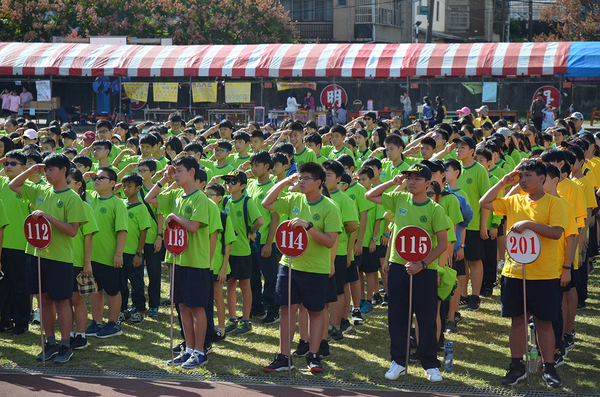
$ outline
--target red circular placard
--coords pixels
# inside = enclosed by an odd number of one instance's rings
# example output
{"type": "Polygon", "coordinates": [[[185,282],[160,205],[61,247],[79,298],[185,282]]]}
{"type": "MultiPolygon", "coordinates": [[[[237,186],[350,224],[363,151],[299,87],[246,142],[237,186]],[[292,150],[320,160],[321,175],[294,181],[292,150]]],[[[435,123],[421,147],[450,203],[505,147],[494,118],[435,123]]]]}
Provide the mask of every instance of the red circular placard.
{"type": "Polygon", "coordinates": [[[188,235],[187,230],[178,223],[173,220],[169,222],[165,231],[164,238],[166,248],[172,255],[177,256],[181,255],[187,247],[188,241],[188,235]]]}
{"type": "Polygon", "coordinates": [[[40,249],[44,249],[48,247],[51,241],[52,235],[52,231],[50,222],[46,218],[42,216],[38,217],[38,219],[34,220],[33,216],[29,215],[24,222],[24,226],[25,236],[29,244],[36,248],[40,249]]]}
{"type": "Polygon", "coordinates": [[[344,88],[339,85],[335,84],[335,91],[333,83],[325,87],[322,91],[320,95],[320,99],[321,105],[329,109],[333,108],[338,109],[341,107],[341,104],[346,104],[348,99],[347,93],[344,88]]]}
{"type": "Polygon", "coordinates": [[[300,256],[305,252],[308,245],[308,232],[302,227],[297,227],[293,230],[290,226],[290,221],[283,221],[278,227],[276,231],[276,244],[279,250],[285,255],[289,257],[296,257],[300,256]]]}
{"type": "Polygon", "coordinates": [[[429,254],[432,248],[432,242],[428,233],[422,228],[415,226],[406,226],[398,232],[395,238],[395,248],[398,255],[404,260],[408,262],[418,262],[424,260],[429,254]]]}
{"type": "Polygon", "coordinates": [[[562,99],[559,91],[557,88],[550,86],[543,86],[534,92],[533,100],[536,100],[538,93],[541,93],[546,104],[547,105],[551,106],[556,109],[560,106],[561,100],[562,99]]]}

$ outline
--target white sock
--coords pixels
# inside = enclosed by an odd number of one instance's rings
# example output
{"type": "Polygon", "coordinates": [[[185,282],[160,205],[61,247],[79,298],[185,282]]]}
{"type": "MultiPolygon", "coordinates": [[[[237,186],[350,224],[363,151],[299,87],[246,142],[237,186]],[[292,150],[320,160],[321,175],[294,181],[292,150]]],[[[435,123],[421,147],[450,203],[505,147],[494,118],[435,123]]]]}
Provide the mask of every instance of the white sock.
{"type": "Polygon", "coordinates": [[[73,338],[74,336],[74,332],[70,332],[70,337],[73,338]]]}
{"type": "Polygon", "coordinates": [[[86,338],[86,337],[85,333],[83,333],[77,332],[77,334],[75,335],[83,337],[85,340],[86,338]]]}
{"type": "Polygon", "coordinates": [[[193,350],[194,355],[197,357],[201,355],[203,356],[204,354],[204,352],[201,352],[197,350],[193,350]]]}
{"type": "Polygon", "coordinates": [[[192,348],[186,347],[186,353],[191,355],[194,351],[192,348]]]}
{"type": "Polygon", "coordinates": [[[218,329],[223,335],[225,332],[225,328],[224,327],[222,328],[218,328],[218,329]]]}

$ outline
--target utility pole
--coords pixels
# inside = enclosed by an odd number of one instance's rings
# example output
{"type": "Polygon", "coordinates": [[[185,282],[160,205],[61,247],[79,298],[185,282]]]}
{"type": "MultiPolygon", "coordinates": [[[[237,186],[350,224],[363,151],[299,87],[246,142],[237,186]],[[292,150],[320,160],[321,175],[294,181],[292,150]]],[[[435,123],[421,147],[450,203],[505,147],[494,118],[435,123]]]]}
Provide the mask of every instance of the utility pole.
{"type": "Polygon", "coordinates": [[[433,17],[435,2],[435,0],[429,0],[428,14],[427,17],[428,24],[427,29],[427,36],[426,43],[431,43],[432,41],[432,31],[433,17]]]}
{"type": "Polygon", "coordinates": [[[533,40],[533,28],[532,24],[533,20],[533,5],[532,0],[529,0],[529,6],[528,25],[529,31],[528,38],[529,42],[532,42],[533,40]]]}

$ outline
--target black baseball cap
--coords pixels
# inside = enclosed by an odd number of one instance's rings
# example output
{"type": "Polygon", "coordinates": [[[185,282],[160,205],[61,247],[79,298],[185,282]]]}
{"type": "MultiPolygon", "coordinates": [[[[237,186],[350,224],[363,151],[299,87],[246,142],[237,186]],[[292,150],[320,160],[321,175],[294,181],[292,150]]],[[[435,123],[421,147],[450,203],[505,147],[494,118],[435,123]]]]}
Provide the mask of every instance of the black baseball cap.
{"type": "Polygon", "coordinates": [[[245,172],[238,169],[233,169],[229,174],[221,176],[221,180],[235,179],[239,181],[243,184],[247,184],[247,180],[248,180],[247,176],[245,172]]]}
{"type": "Polygon", "coordinates": [[[477,144],[475,140],[471,137],[467,136],[462,136],[458,138],[454,138],[453,143],[458,143],[459,141],[465,144],[466,144],[473,149],[476,149],[477,144]]]}
{"type": "Polygon", "coordinates": [[[405,174],[417,174],[423,177],[427,180],[431,180],[432,176],[432,173],[430,169],[425,165],[421,163],[416,163],[411,166],[408,170],[405,170],[400,173],[405,174]]]}
{"type": "Polygon", "coordinates": [[[433,159],[431,160],[424,160],[423,159],[422,164],[428,167],[432,173],[437,171],[442,172],[446,172],[446,168],[442,160],[438,159],[433,159]]]}
{"type": "Polygon", "coordinates": [[[69,139],[75,140],[77,139],[77,135],[76,132],[70,129],[61,133],[61,136],[71,138],[69,139]]]}

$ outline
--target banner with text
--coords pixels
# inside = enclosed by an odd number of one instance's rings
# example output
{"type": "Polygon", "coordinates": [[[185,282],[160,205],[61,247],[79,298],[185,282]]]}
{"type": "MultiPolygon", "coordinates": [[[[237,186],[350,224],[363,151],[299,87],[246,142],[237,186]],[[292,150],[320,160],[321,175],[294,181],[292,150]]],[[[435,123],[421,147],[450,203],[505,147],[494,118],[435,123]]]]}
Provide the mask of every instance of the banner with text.
{"type": "Polygon", "coordinates": [[[154,101],[157,102],[172,102],[176,103],[178,99],[178,83],[153,83],[153,87],[154,101]]]}
{"type": "Polygon", "coordinates": [[[309,83],[301,82],[277,82],[277,89],[278,91],[294,89],[305,89],[316,90],[317,84],[308,82],[309,83]]]}
{"type": "Polygon", "coordinates": [[[233,83],[225,82],[225,103],[247,103],[251,102],[251,82],[233,83]]]}
{"type": "Polygon", "coordinates": [[[193,102],[217,102],[217,89],[218,83],[214,82],[200,82],[198,83],[192,83],[192,88],[193,102]]]}
{"type": "Polygon", "coordinates": [[[133,101],[147,102],[148,96],[149,83],[123,83],[125,91],[127,97],[133,101]]]}

